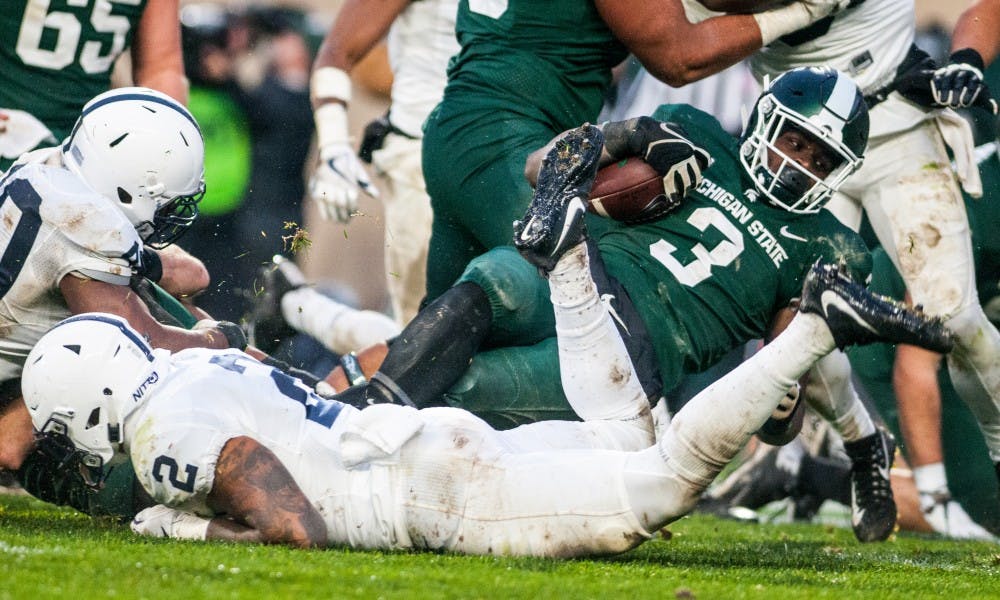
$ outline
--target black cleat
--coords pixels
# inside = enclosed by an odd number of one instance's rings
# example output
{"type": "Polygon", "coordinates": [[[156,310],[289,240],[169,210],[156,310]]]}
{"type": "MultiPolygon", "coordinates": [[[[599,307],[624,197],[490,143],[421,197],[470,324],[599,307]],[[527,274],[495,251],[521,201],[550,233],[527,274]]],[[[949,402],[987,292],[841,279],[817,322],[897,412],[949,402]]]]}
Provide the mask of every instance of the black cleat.
{"type": "Polygon", "coordinates": [[[858,345],[879,342],[901,343],[919,346],[938,353],[948,353],[953,347],[954,343],[952,335],[939,318],[932,318],[908,308],[900,302],[873,293],[844,274],[837,265],[824,264],[817,261],[811,268],[804,281],[799,311],[817,314],[825,320],[839,349],[854,344],[858,345]]]}
{"type": "Polygon", "coordinates": [[[603,133],[594,125],[587,124],[568,132],[555,143],[542,162],[533,199],[524,217],[514,223],[514,244],[524,258],[536,266],[544,273],[548,273],[564,253],[584,239],[585,234],[584,217],[588,196],[596,174],[604,142],[603,133]]]}
{"type": "Polygon", "coordinates": [[[892,436],[885,430],[879,429],[874,434],[853,442],[844,442],[845,450],[852,463],[851,471],[852,525],[856,538],[862,542],[883,541],[889,537],[896,524],[897,510],[890,483],[890,470],[893,463],[896,444],[892,436]]]}
{"type": "Polygon", "coordinates": [[[247,318],[248,339],[251,345],[270,355],[283,339],[294,336],[297,332],[284,320],[281,308],[281,299],[285,293],[306,285],[306,279],[294,262],[280,255],[275,255],[272,259],[272,264],[263,266],[258,271],[259,284],[263,290],[253,298],[253,307],[247,318]]]}

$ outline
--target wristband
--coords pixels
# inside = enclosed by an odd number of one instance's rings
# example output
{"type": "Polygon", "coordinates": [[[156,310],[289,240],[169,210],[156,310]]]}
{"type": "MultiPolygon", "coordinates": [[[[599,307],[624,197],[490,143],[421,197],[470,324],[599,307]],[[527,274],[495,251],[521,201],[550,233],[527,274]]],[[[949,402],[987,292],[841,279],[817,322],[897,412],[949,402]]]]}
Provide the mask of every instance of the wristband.
{"type": "Polygon", "coordinates": [[[351,386],[362,384],[368,381],[367,377],[365,376],[358,360],[355,352],[351,352],[346,354],[341,355],[339,362],[344,371],[345,375],[351,386]]]}
{"type": "Polygon", "coordinates": [[[151,249],[144,247],[141,252],[140,257],[140,262],[138,270],[138,274],[148,279],[153,282],[158,282],[162,279],[163,271],[162,260],[158,253],[151,249]]]}
{"type": "Polygon", "coordinates": [[[758,13],[752,15],[760,30],[762,41],[762,46],[767,46],[779,38],[783,36],[808,26],[813,21],[813,17],[805,6],[799,2],[794,2],[786,6],[758,13]]]}
{"type": "Polygon", "coordinates": [[[315,101],[330,99],[338,100],[345,103],[350,102],[352,94],[352,87],[349,75],[344,71],[335,67],[328,66],[319,68],[313,71],[310,82],[311,96],[315,101]]]}
{"type": "Polygon", "coordinates": [[[967,64],[977,69],[980,74],[985,70],[985,63],[980,53],[976,50],[972,48],[963,48],[952,53],[949,58],[950,64],[967,64]]]}
{"type": "Polygon", "coordinates": [[[345,107],[338,103],[329,103],[321,106],[314,111],[314,118],[317,135],[317,144],[320,150],[321,157],[325,160],[330,157],[323,156],[325,148],[338,144],[346,144],[350,142],[350,137],[348,133],[348,121],[345,107]]]}
{"type": "Polygon", "coordinates": [[[202,541],[206,540],[210,520],[187,512],[179,512],[174,518],[171,529],[171,538],[189,540],[198,540],[202,541]]]}

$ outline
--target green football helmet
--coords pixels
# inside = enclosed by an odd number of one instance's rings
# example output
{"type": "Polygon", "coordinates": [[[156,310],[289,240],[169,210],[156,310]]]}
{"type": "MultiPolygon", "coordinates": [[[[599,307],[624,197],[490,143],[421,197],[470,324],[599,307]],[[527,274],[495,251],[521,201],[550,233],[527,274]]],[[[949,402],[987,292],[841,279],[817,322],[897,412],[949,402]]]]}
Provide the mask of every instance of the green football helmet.
{"type": "Polygon", "coordinates": [[[869,131],[868,111],[862,95],[854,82],[846,75],[828,67],[807,67],[787,71],[774,80],[758,98],[740,140],[740,161],[753,180],[758,192],[771,203],[794,213],[816,213],[822,208],[845,179],[861,166],[869,131]],[[777,148],[774,142],[789,128],[798,129],[824,145],[836,160],[836,165],[827,177],[820,179],[777,148]],[[782,160],[776,169],[769,168],[768,153],[777,155],[782,160]]]}

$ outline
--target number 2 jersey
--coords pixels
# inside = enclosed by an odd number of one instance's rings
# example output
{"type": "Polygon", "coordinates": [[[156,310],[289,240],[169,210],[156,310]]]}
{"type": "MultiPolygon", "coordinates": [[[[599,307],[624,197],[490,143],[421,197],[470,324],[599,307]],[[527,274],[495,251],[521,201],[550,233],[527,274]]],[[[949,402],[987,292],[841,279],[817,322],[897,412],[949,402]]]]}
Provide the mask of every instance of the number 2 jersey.
{"type": "Polygon", "coordinates": [[[843,263],[855,280],[865,282],[871,270],[871,257],[862,239],[825,209],[816,214],[796,214],[760,201],[750,178],[738,160],[737,141],[710,115],[686,105],[662,105],[652,116],[679,124],[715,159],[697,188],[689,193],[677,210],[656,222],[638,226],[614,226],[597,241],[608,272],[622,283],[652,336],[665,388],[673,387],[684,373],[701,371],[717,362],[726,352],[749,340],[764,337],[775,314],[799,296],[806,271],[817,259],[843,263]]]}
{"type": "Polygon", "coordinates": [[[234,350],[187,349],[169,356],[170,366],[158,369],[136,393],[146,401],[125,423],[129,454],[138,480],[156,501],[208,517],[214,514],[207,501],[214,484],[218,457],[229,440],[244,436],[253,438],[276,456],[325,519],[329,541],[364,548],[389,548],[397,544],[397,500],[392,482],[391,455],[420,429],[421,421],[392,404],[362,411],[332,400],[323,399],[298,380],[234,350]],[[365,420],[387,410],[397,419],[367,431],[365,420]],[[385,459],[381,468],[378,457],[385,459]]]}
{"type": "Polygon", "coordinates": [[[120,210],[107,199],[93,191],[79,178],[61,165],[58,149],[43,149],[24,156],[0,181],[0,332],[0,382],[19,377],[24,359],[37,341],[52,325],[72,314],[58,288],[62,278],[76,272],[89,278],[117,285],[128,285],[142,243],[135,229],[120,210]]]}

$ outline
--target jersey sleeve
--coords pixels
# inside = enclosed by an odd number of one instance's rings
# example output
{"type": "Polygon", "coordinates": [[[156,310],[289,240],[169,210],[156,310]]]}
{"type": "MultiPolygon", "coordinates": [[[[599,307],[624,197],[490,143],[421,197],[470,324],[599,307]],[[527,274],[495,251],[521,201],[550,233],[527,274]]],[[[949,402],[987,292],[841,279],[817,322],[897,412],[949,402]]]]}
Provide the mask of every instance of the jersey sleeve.
{"type": "Polygon", "coordinates": [[[213,487],[216,464],[222,449],[228,440],[241,435],[227,421],[225,415],[215,415],[208,411],[197,411],[197,421],[189,416],[181,417],[178,413],[144,416],[137,428],[130,451],[137,478],[145,490],[158,502],[205,516],[213,515],[207,504],[207,498],[213,487]]]}
{"type": "Polygon", "coordinates": [[[42,221],[50,225],[52,231],[41,250],[50,256],[50,264],[57,265],[56,282],[68,273],[77,271],[91,278],[119,285],[127,285],[132,273],[132,266],[142,247],[142,242],[135,229],[123,214],[105,198],[90,190],[73,174],[62,168],[39,166],[38,171],[32,174],[29,180],[35,187],[42,199],[39,211],[42,221]]]}

